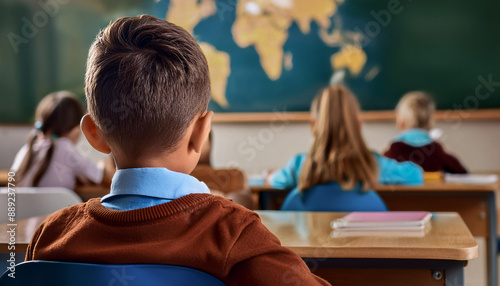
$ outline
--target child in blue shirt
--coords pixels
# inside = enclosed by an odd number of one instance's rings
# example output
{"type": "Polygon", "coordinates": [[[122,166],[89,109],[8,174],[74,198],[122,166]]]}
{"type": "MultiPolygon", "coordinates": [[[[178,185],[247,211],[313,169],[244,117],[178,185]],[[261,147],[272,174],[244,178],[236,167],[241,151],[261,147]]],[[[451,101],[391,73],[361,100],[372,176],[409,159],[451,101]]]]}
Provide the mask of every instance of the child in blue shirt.
{"type": "Polygon", "coordinates": [[[314,99],[311,109],[311,125],[314,141],[309,153],[298,154],[289,161],[286,166],[272,173],[268,180],[270,187],[285,189],[294,189],[287,197],[282,207],[285,210],[322,210],[326,211],[385,210],[385,205],[375,192],[371,191],[376,184],[423,184],[423,170],[415,164],[410,162],[400,163],[396,161],[382,156],[368,149],[361,135],[361,124],[359,120],[359,105],[354,95],[345,87],[337,85],[326,89],[314,99]],[[350,202],[357,200],[361,209],[356,208],[356,204],[352,205],[353,209],[345,209],[349,204],[345,202],[334,206],[338,201],[340,195],[345,195],[350,192],[344,199],[350,202]],[[331,191],[324,191],[328,188],[312,188],[319,185],[330,185],[331,191]]]}
{"type": "Polygon", "coordinates": [[[383,155],[401,162],[410,161],[421,166],[425,172],[440,172],[466,174],[467,170],[456,157],[448,153],[440,143],[433,140],[429,134],[429,130],[433,127],[434,119],[435,104],[431,96],[421,91],[414,91],[406,94],[401,98],[396,108],[396,124],[401,133],[393,139],[389,148],[383,155]]]}

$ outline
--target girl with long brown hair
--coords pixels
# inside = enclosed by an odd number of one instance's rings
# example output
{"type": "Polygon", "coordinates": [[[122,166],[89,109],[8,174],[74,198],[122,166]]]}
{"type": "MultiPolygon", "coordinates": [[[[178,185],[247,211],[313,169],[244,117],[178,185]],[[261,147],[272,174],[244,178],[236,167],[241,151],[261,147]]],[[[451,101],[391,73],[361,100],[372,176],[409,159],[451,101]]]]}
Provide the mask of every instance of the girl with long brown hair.
{"type": "Polygon", "coordinates": [[[84,110],[76,96],[68,91],[58,91],[44,97],[36,109],[34,130],[29,135],[26,143],[17,154],[10,170],[15,171],[16,186],[23,187],[64,187],[73,189],[77,180],[84,183],[101,183],[104,173],[103,168],[99,168],[80,154],[75,147],[81,133],[79,125],[81,119],[84,114],[84,110]]]}
{"type": "Polygon", "coordinates": [[[298,155],[291,159],[285,167],[273,173],[269,179],[270,186],[277,188],[290,189],[296,188],[288,196],[281,209],[294,210],[354,211],[359,210],[386,210],[385,205],[375,192],[371,191],[377,183],[388,184],[421,184],[423,180],[423,172],[418,166],[410,162],[400,163],[382,156],[369,150],[363,138],[359,116],[360,109],[359,104],[353,93],[343,86],[335,85],[324,89],[314,100],[311,107],[311,129],[314,140],[309,152],[298,155]]]}

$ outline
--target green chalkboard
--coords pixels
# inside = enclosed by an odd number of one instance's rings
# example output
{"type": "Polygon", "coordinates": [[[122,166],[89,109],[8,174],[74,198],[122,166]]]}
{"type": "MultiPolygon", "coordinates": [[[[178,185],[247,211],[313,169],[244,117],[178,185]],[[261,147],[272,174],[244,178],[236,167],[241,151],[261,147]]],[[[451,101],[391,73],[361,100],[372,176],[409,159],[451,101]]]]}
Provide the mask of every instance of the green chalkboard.
{"type": "MultiPolygon", "coordinates": [[[[500,10],[500,0],[463,1],[401,0],[402,11],[396,15],[392,15],[392,21],[381,32],[379,37],[374,38],[374,42],[367,45],[367,52],[373,51],[373,58],[380,58],[381,72],[373,84],[361,85],[363,88],[359,91],[365,109],[385,109],[393,107],[401,95],[409,90],[425,90],[433,94],[439,109],[475,109],[500,108],[500,45],[500,19],[497,15],[500,10]],[[484,84],[485,80],[497,82],[495,86],[484,84]],[[476,90],[479,85],[486,85],[479,92],[476,97],[476,90]],[[481,96],[489,92],[490,96],[481,96]]],[[[379,11],[389,1],[372,1],[352,0],[344,12],[347,15],[352,15],[353,21],[360,25],[359,19],[373,17],[372,11],[379,11]]]]}
{"type": "MultiPolygon", "coordinates": [[[[401,95],[410,90],[426,90],[434,96],[439,109],[483,109],[500,108],[500,18],[500,0],[445,0],[441,1],[427,0],[354,0],[334,1],[336,10],[328,19],[331,23],[323,30],[316,21],[309,23],[310,31],[304,31],[294,19],[285,30],[286,40],[280,48],[284,55],[279,76],[272,77],[263,67],[261,55],[254,45],[243,46],[235,40],[235,23],[243,14],[238,14],[238,5],[243,5],[243,0],[213,0],[213,11],[200,19],[193,29],[193,34],[200,43],[207,43],[219,52],[228,55],[230,68],[224,88],[225,103],[219,99],[211,101],[210,108],[218,112],[271,112],[275,110],[307,111],[314,95],[323,87],[329,84],[333,74],[345,76],[337,78],[357,94],[364,110],[392,110],[401,95]],[[344,68],[332,68],[331,57],[349,43],[362,48],[367,60],[359,72],[344,68]],[[346,39],[340,44],[327,44],[320,34],[322,30],[331,35],[338,30],[346,39]],[[363,40],[352,42],[351,35],[361,35],[363,40]]],[[[164,0],[117,0],[97,1],[42,0],[36,1],[0,0],[0,123],[26,123],[31,121],[37,102],[49,92],[64,89],[72,91],[83,98],[85,63],[88,49],[98,31],[118,17],[149,14],[165,18],[172,2],[164,0]]],[[[247,12],[272,17],[270,11],[250,7],[247,12]]]]}
{"type": "Polygon", "coordinates": [[[86,1],[53,0],[32,1],[0,0],[0,79],[0,122],[7,123],[24,123],[31,122],[37,104],[45,94],[58,90],[69,90],[75,93],[84,100],[84,84],[85,64],[88,50],[97,33],[111,21],[121,16],[133,16],[146,13],[155,15],[156,7],[155,1],[110,0],[102,1],[94,0],[86,1]]]}

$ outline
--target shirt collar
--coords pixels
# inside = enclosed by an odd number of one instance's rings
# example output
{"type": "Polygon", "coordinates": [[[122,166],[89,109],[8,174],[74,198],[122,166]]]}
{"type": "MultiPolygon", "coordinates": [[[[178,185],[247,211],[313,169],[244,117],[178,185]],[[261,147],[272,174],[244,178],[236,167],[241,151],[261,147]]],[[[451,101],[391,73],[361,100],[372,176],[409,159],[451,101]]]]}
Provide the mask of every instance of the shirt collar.
{"type": "Polygon", "coordinates": [[[394,142],[402,142],[414,147],[422,147],[426,145],[431,144],[433,141],[428,132],[429,131],[427,131],[423,129],[419,129],[415,128],[416,129],[411,129],[406,131],[395,137],[394,142]]]}
{"type": "Polygon", "coordinates": [[[204,183],[189,175],[177,172],[171,171],[165,168],[132,168],[128,169],[120,169],[113,176],[110,193],[101,199],[102,202],[113,197],[124,195],[131,195],[151,197],[163,199],[172,200],[194,193],[210,193],[209,189],[204,183]]]}

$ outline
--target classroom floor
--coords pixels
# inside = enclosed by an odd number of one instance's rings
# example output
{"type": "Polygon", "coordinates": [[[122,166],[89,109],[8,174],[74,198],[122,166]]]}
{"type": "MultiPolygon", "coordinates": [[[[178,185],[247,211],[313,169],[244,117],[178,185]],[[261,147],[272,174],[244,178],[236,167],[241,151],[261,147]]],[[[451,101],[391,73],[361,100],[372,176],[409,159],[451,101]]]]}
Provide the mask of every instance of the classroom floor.
{"type": "MultiPolygon", "coordinates": [[[[464,272],[466,286],[480,286],[487,285],[487,275],[486,268],[487,270],[486,257],[486,243],[484,238],[479,238],[475,237],[479,247],[479,258],[474,260],[470,261],[464,272]]],[[[497,216],[497,237],[500,237],[500,191],[497,191],[495,195],[496,196],[497,216]]],[[[498,277],[500,282],[500,255],[497,256],[498,264],[498,277]]]]}
{"type": "Polygon", "coordinates": [[[487,286],[487,272],[486,249],[486,240],[481,237],[474,237],[477,243],[479,248],[479,254],[477,259],[471,260],[465,268],[464,272],[465,286],[487,286]]]}

